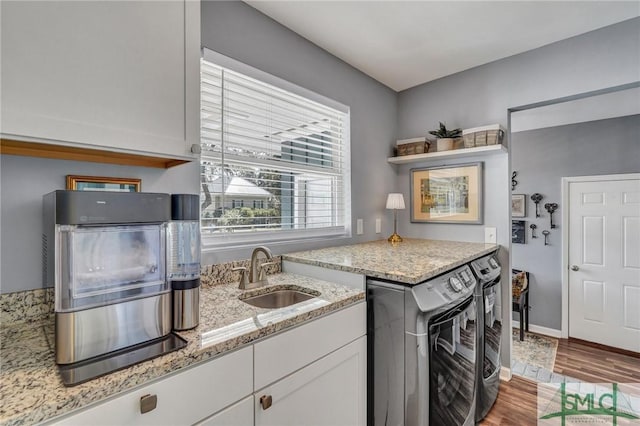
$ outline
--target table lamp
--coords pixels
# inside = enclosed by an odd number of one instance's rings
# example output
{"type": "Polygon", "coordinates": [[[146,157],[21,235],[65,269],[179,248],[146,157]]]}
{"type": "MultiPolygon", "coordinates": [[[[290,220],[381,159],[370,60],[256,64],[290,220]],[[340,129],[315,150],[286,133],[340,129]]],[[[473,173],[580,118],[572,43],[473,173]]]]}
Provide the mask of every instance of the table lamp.
{"type": "Polygon", "coordinates": [[[397,234],[397,209],[405,209],[405,205],[402,193],[389,193],[386,204],[386,209],[393,209],[394,215],[394,231],[392,235],[388,239],[389,242],[394,243],[398,243],[403,241],[402,237],[397,234]]]}

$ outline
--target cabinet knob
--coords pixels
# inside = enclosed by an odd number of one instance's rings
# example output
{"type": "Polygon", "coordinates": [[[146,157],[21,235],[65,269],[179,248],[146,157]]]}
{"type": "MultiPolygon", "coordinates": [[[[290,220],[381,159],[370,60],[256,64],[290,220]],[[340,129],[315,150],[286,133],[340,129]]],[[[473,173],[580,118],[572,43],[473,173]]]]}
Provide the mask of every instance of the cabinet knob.
{"type": "Polygon", "coordinates": [[[144,414],[153,410],[157,407],[157,395],[152,395],[148,394],[143,396],[140,399],[140,414],[144,414]]]}
{"type": "Polygon", "coordinates": [[[572,271],[578,271],[579,269],[580,268],[576,265],[572,265],[571,268],[572,271]]]}
{"type": "Polygon", "coordinates": [[[272,403],[272,396],[270,395],[264,395],[260,397],[260,403],[263,409],[264,410],[265,410],[271,407],[272,403]]]}

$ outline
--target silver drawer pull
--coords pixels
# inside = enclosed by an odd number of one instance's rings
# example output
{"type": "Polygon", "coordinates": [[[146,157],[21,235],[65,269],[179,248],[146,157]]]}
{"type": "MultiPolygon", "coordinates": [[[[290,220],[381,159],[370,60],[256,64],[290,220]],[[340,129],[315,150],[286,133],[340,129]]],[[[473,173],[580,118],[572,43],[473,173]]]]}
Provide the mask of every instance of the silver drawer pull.
{"type": "Polygon", "coordinates": [[[152,395],[148,394],[143,396],[140,399],[140,410],[141,414],[144,414],[153,410],[157,407],[157,395],[152,395]]]}

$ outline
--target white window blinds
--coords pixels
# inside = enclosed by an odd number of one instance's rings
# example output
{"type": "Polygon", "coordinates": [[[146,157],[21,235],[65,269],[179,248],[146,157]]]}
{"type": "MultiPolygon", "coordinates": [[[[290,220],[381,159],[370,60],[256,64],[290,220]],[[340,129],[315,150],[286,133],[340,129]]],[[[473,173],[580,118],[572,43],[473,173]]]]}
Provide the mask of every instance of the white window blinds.
{"type": "Polygon", "coordinates": [[[348,145],[348,112],[343,112],[231,70],[213,64],[203,59],[201,65],[201,226],[203,237],[246,237],[252,235],[262,237],[269,233],[293,238],[341,233],[345,233],[345,182],[349,180],[347,159],[348,145]]]}

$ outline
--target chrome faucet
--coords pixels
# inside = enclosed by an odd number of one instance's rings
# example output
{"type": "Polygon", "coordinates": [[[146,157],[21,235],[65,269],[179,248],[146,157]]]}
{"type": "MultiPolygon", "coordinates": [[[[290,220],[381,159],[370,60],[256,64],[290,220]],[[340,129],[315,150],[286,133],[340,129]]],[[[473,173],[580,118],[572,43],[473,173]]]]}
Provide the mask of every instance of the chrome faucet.
{"type": "Polygon", "coordinates": [[[276,263],[272,261],[272,253],[267,247],[259,246],[254,249],[251,256],[251,259],[249,268],[245,267],[238,267],[231,269],[234,271],[241,271],[240,283],[238,288],[243,290],[260,287],[269,284],[266,275],[266,267],[276,263]],[[259,253],[263,254],[267,261],[259,264],[259,253]],[[247,272],[249,273],[247,277],[247,272]]]}

